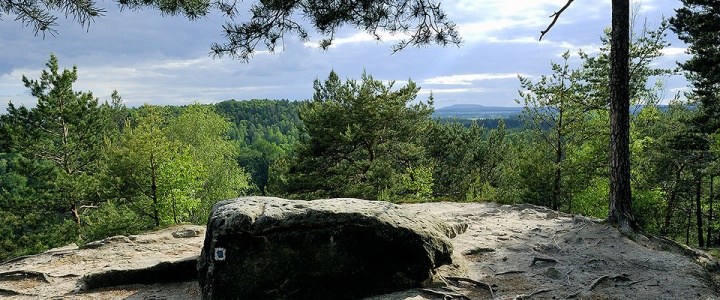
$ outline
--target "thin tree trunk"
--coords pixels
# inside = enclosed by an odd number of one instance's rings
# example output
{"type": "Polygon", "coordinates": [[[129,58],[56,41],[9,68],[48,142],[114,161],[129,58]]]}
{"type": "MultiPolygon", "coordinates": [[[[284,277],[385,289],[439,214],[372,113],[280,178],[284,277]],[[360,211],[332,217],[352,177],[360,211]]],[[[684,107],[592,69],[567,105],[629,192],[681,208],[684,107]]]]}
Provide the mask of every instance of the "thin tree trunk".
{"type": "Polygon", "coordinates": [[[552,209],[555,210],[559,210],[560,197],[560,193],[561,175],[562,175],[559,163],[556,163],[555,168],[555,174],[553,190],[553,198],[552,209]]]}
{"type": "Polygon", "coordinates": [[[691,244],[689,243],[690,231],[691,221],[692,211],[689,207],[686,211],[687,215],[686,230],[686,239],[685,244],[687,245],[691,244]]]}
{"type": "Polygon", "coordinates": [[[77,206],[73,203],[71,206],[71,209],[70,209],[76,222],[78,229],[82,229],[81,225],[81,221],[78,210],[77,206]]]}
{"type": "Polygon", "coordinates": [[[611,64],[610,85],[610,202],[608,222],[617,225],[622,232],[633,232],[638,228],[632,212],[632,204],[630,180],[629,122],[629,11],[629,0],[612,0],[611,64]]]}
{"type": "Polygon", "coordinates": [[[160,224],[159,219],[159,206],[157,194],[157,177],[156,175],[157,167],[155,162],[153,153],[152,152],[150,157],[151,161],[151,197],[153,201],[153,216],[155,223],[155,227],[159,227],[160,224]]]}
{"type": "Polygon", "coordinates": [[[698,247],[704,247],[703,231],[702,226],[703,226],[702,213],[701,201],[702,183],[702,174],[698,173],[696,177],[696,206],[696,220],[697,224],[698,242],[698,247]]]}

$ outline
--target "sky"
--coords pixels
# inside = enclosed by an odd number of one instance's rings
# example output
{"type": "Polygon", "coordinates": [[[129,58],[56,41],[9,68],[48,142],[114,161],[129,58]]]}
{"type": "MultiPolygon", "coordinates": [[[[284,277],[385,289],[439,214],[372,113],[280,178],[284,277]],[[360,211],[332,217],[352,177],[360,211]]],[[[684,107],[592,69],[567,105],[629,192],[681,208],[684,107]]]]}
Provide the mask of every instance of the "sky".
{"type": "MultiPolygon", "coordinates": [[[[561,60],[561,53],[583,51],[593,53],[599,48],[603,29],[610,26],[610,0],[576,1],[565,11],[549,33],[539,42],[539,34],[552,20],[549,16],[565,4],[567,0],[454,0],[441,3],[450,19],[457,23],[463,42],[461,46],[409,48],[392,55],[391,47],[401,37],[386,35],[380,43],[352,27],[341,28],[330,50],[320,50],[316,43],[323,37],[309,28],[310,42],[301,42],[294,36],[287,36],[273,54],[260,49],[247,63],[227,57],[213,58],[210,54],[210,44],[223,42],[222,26],[227,20],[217,14],[193,21],[181,17],[162,16],[158,11],[150,9],[138,11],[120,10],[114,2],[98,2],[107,12],[85,28],[60,14],[57,36],[35,36],[32,27],[25,27],[11,15],[0,15],[0,113],[4,113],[8,104],[33,106],[36,100],[22,84],[22,76],[37,80],[52,52],[57,56],[61,68],[78,67],[78,79],[73,86],[76,91],[90,91],[102,101],[109,101],[112,90],[118,90],[127,106],[138,106],[146,103],[158,105],[185,105],[193,102],[212,103],[225,100],[272,99],[303,100],[312,99],[314,79],[324,80],[333,69],[342,79],[359,79],[364,71],[378,81],[395,81],[395,87],[414,81],[422,88],[417,99],[424,102],[432,92],[436,108],[457,104],[477,104],[487,106],[518,106],[519,75],[533,79],[551,73],[550,64],[561,60]]],[[[670,18],[681,4],[674,0],[643,0],[634,2],[637,23],[657,27],[663,16],[670,18]]],[[[686,61],[685,47],[670,30],[666,39],[672,44],[654,64],[660,67],[675,67],[677,61],[686,61]]],[[[676,92],[686,90],[687,82],[680,74],[667,79],[664,99],[670,99],[676,92]]],[[[572,59],[577,64],[580,60],[575,54],[572,59]]]]}

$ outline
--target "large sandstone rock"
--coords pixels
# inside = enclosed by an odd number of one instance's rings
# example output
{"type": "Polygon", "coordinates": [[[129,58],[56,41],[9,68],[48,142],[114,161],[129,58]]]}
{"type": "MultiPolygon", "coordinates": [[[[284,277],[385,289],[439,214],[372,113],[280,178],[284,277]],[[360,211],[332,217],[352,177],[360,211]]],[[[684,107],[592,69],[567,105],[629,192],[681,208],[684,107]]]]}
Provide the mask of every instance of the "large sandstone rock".
{"type": "Polygon", "coordinates": [[[204,245],[198,264],[199,281],[204,299],[359,299],[365,296],[420,286],[430,281],[435,268],[450,262],[452,246],[448,238],[464,228],[452,228],[429,214],[408,210],[390,203],[355,199],[338,199],[302,201],[263,197],[248,197],[221,202],[215,205],[209,218],[204,245]]]}

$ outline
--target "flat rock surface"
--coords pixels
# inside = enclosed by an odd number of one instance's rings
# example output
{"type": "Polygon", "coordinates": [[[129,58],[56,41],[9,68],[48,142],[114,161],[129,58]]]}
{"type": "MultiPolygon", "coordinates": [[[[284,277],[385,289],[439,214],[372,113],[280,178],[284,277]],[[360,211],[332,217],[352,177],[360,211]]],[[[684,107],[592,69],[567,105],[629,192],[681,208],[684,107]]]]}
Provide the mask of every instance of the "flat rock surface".
{"type": "MultiPolygon", "coordinates": [[[[717,262],[700,251],[674,246],[655,239],[650,240],[642,236],[629,239],[613,228],[585,218],[562,214],[540,207],[529,205],[505,206],[492,203],[438,203],[404,204],[406,208],[433,213],[449,223],[468,224],[467,231],[452,239],[454,246],[454,265],[441,268],[438,273],[443,277],[436,286],[368,298],[374,300],[401,299],[478,299],[720,299],[716,290],[717,272],[717,262]]],[[[197,281],[145,285],[137,284],[81,291],[83,275],[121,267],[146,268],[162,261],[175,261],[199,255],[205,230],[198,226],[178,226],[145,235],[109,238],[103,243],[82,249],[72,246],[0,264],[0,295],[21,299],[49,299],[54,297],[65,299],[200,299],[197,281]],[[186,229],[203,230],[198,236],[173,237],[173,234],[186,229]]]]}

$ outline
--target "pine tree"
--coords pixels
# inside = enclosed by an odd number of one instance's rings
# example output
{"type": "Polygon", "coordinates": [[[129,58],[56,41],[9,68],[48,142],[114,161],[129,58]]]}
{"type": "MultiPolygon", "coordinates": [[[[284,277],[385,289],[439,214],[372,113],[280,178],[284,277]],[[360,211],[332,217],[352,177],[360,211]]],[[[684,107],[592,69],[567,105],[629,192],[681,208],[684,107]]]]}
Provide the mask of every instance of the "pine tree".
{"type": "Polygon", "coordinates": [[[672,30],[677,33],[680,40],[689,45],[687,52],[693,56],[684,63],[680,63],[681,68],[687,72],[686,76],[690,81],[692,89],[689,99],[699,102],[699,113],[693,122],[705,133],[713,133],[720,128],[720,68],[716,67],[720,64],[720,51],[718,47],[720,40],[720,2],[703,0],[681,0],[684,6],[676,10],[677,15],[671,19],[672,30]]]}
{"type": "Polygon", "coordinates": [[[23,75],[22,81],[38,102],[34,108],[16,107],[10,102],[6,114],[1,117],[4,135],[8,138],[8,147],[12,152],[19,153],[24,156],[52,163],[59,172],[58,179],[53,186],[56,190],[52,193],[62,198],[57,200],[58,205],[71,212],[77,224],[81,224],[79,211],[82,206],[92,204],[96,198],[98,182],[94,175],[97,173],[103,139],[107,125],[106,113],[98,104],[98,99],[94,97],[91,92],[77,92],[72,89],[72,85],[77,79],[77,68],[59,70],[57,58],[52,53],[46,65],[49,70],[43,70],[39,80],[29,79],[23,75]]]}

